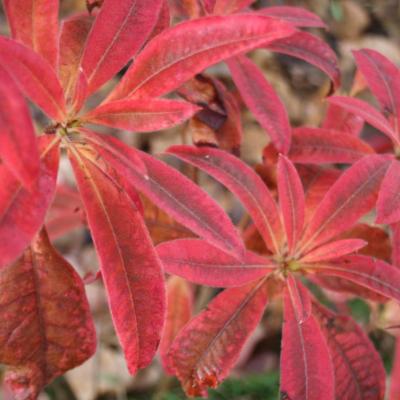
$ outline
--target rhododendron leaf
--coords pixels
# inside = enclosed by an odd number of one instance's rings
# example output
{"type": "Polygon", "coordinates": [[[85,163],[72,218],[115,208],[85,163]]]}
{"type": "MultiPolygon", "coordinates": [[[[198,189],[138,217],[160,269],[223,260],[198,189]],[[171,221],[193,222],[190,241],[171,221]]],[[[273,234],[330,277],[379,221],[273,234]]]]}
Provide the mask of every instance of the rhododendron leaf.
{"type": "Polygon", "coordinates": [[[300,282],[290,273],[289,273],[286,279],[287,288],[295,316],[296,320],[299,324],[303,324],[311,315],[311,299],[307,292],[300,282]]]}
{"type": "Polygon", "coordinates": [[[320,246],[301,257],[301,262],[307,263],[311,263],[323,261],[330,260],[355,252],[368,244],[365,241],[360,239],[345,239],[343,240],[339,240],[320,246]]]}
{"type": "Polygon", "coordinates": [[[276,148],[280,152],[286,154],[290,148],[291,138],[291,130],[287,113],[283,104],[272,86],[264,77],[262,71],[245,56],[238,56],[230,59],[227,63],[231,72],[235,84],[239,90],[243,100],[270,137],[276,148]]]}
{"type": "Polygon", "coordinates": [[[162,4],[159,13],[158,19],[148,40],[149,41],[154,37],[156,36],[166,29],[170,27],[171,23],[171,17],[169,4],[168,0],[162,0],[162,4]]]}
{"type": "Polygon", "coordinates": [[[315,14],[305,9],[300,7],[284,6],[273,6],[260,9],[259,12],[260,13],[267,16],[273,17],[287,21],[298,27],[314,27],[327,28],[326,24],[315,14]]]}
{"type": "Polygon", "coordinates": [[[223,184],[236,195],[246,208],[270,249],[275,251],[279,251],[279,243],[282,238],[283,232],[277,207],[271,194],[266,186],[259,176],[249,167],[244,163],[235,157],[223,151],[209,148],[195,148],[188,146],[173,146],[168,149],[168,153],[196,166],[210,175],[223,184]]]}
{"type": "Polygon", "coordinates": [[[400,124],[400,69],[388,59],[378,52],[370,49],[363,49],[353,52],[354,57],[358,67],[371,90],[381,105],[383,111],[392,114],[397,120],[397,124],[400,124]]]}
{"type": "Polygon", "coordinates": [[[374,153],[373,149],[369,145],[358,138],[342,132],[319,128],[302,127],[293,129],[292,144],[289,154],[289,158],[294,162],[307,164],[312,163],[318,164],[329,163],[353,163],[360,159],[366,155],[374,153]]]}
{"type": "Polygon", "coordinates": [[[24,186],[29,189],[30,185],[37,179],[39,170],[39,158],[34,128],[32,122],[29,111],[24,98],[10,75],[0,66],[0,157],[2,161],[24,186]]]}
{"type": "Polygon", "coordinates": [[[0,270],[0,299],[2,326],[0,334],[0,362],[11,367],[6,374],[6,381],[17,398],[36,399],[41,389],[56,377],[77,366],[93,355],[96,347],[96,335],[82,280],[69,263],[60,256],[49,242],[46,232],[42,230],[17,262],[0,270]]]}
{"type": "Polygon", "coordinates": [[[391,224],[392,236],[392,264],[399,268],[400,268],[400,222],[397,223],[392,225],[391,224]]]}
{"type": "Polygon", "coordinates": [[[166,320],[159,348],[161,362],[165,371],[169,374],[173,374],[168,365],[168,353],[171,345],[176,336],[192,316],[193,301],[193,297],[191,289],[188,283],[180,277],[175,276],[168,279],[167,284],[167,313],[166,320]]]}
{"type": "Polygon", "coordinates": [[[289,253],[293,250],[301,236],[304,222],[305,206],[305,198],[302,183],[295,167],[286,157],[280,155],[277,170],[277,178],[279,201],[285,227],[289,253]]]}
{"type": "MultiPolygon", "coordinates": [[[[115,169],[123,171],[125,179],[133,184],[138,190],[142,192],[159,207],[168,213],[177,221],[212,244],[228,252],[241,256],[244,251],[244,247],[236,229],[224,211],[202,190],[190,180],[173,168],[155,158],[128,146],[117,140],[108,137],[103,139],[108,145],[107,149],[100,143],[94,144],[96,149],[115,169]],[[140,159],[144,164],[146,171],[137,170],[135,158],[140,159]]],[[[93,134],[87,139],[92,140],[93,134]]]]}
{"type": "Polygon", "coordinates": [[[59,45],[60,49],[59,69],[58,71],[60,80],[65,92],[65,96],[68,101],[71,101],[75,96],[76,87],[79,75],[81,74],[79,69],[84,48],[87,37],[91,29],[95,17],[88,15],[77,15],[63,21],[61,26],[60,41],[59,45]]]}
{"type": "Polygon", "coordinates": [[[400,338],[398,337],[397,336],[396,343],[395,352],[391,374],[390,383],[390,391],[389,400],[397,400],[400,396],[400,378],[399,380],[400,372],[400,338]]]}
{"type": "Polygon", "coordinates": [[[272,51],[289,55],[303,60],[313,65],[326,73],[333,83],[335,88],[340,87],[340,73],[336,56],[332,49],[323,41],[317,37],[307,32],[297,32],[294,34],[282,39],[276,40],[265,46],[267,49],[272,51]]]}
{"type": "Polygon", "coordinates": [[[156,97],[167,93],[179,87],[189,79],[209,66],[229,57],[245,52],[274,40],[291,35],[295,30],[291,25],[268,17],[242,14],[244,15],[212,16],[181,23],[164,31],[152,40],[138,56],[119,84],[109,97],[109,99],[117,99],[128,96],[143,97],[156,97]],[[169,45],[174,42],[173,48],[169,45]]]}
{"type": "Polygon", "coordinates": [[[376,222],[380,224],[392,224],[400,221],[400,160],[393,160],[383,180],[380,190],[377,203],[377,217],[376,222]]]}
{"type": "Polygon", "coordinates": [[[67,185],[63,184],[57,186],[54,200],[49,209],[46,218],[46,229],[51,240],[57,239],[72,230],[83,225],[85,222],[85,215],[82,202],[78,192],[67,185]]]}
{"type": "Polygon", "coordinates": [[[215,3],[214,10],[214,14],[229,14],[234,13],[250,5],[256,1],[254,0],[216,0],[215,3]]]}
{"type": "Polygon", "coordinates": [[[122,2],[117,0],[105,0],[89,34],[86,43],[81,62],[82,72],[86,75],[88,83],[88,92],[92,93],[106,82],[125,66],[130,59],[138,52],[151,33],[157,22],[162,3],[162,0],[149,0],[145,1],[135,0],[126,0],[122,2]]]}
{"type": "MultiPolygon", "coordinates": [[[[332,364],[326,342],[314,316],[310,315],[304,322],[300,319],[296,312],[296,308],[289,293],[287,287],[284,292],[284,319],[282,337],[281,364],[281,374],[280,395],[282,399],[311,400],[319,400],[322,398],[328,400],[334,400],[334,380],[332,364]]],[[[309,295],[304,287],[298,283],[298,287],[302,298],[306,301],[310,302],[309,295]]]]}
{"type": "Polygon", "coordinates": [[[221,293],[208,305],[207,309],[191,320],[178,335],[170,348],[169,367],[179,379],[187,396],[206,395],[208,387],[215,387],[226,377],[237,360],[241,350],[249,336],[256,327],[262,316],[267,300],[265,280],[262,280],[242,287],[226,289],[221,293]]]}
{"type": "Polygon", "coordinates": [[[106,289],[113,322],[125,355],[129,371],[133,374],[150,363],[157,349],[164,321],[165,303],[164,285],[161,264],[156,254],[139,211],[126,192],[100,170],[88,153],[73,146],[70,150],[70,157],[85,208],[89,226],[100,261],[102,276],[106,289]]]}
{"type": "Polygon", "coordinates": [[[99,124],[131,131],[144,132],[166,129],[182,122],[193,116],[200,108],[189,103],[175,100],[157,99],[147,99],[144,101],[141,99],[129,99],[111,102],[96,108],[81,118],[84,122],[99,124]]]}
{"type": "Polygon", "coordinates": [[[0,244],[0,268],[12,262],[19,256],[29,244],[44,222],[46,212],[52,201],[55,190],[59,156],[58,147],[58,139],[50,136],[42,136],[38,138],[38,146],[41,159],[38,178],[31,186],[29,190],[23,188],[21,184],[9,171],[4,165],[0,165],[0,244]]]}
{"type": "Polygon", "coordinates": [[[375,205],[380,185],[386,171],[391,161],[384,156],[372,155],[360,160],[342,174],[325,195],[310,221],[303,238],[303,244],[302,248],[313,248],[350,228],[354,224],[375,205]]]}
{"type": "Polygon", "coordinates": [[[239,260],[231,255],[223,252],[202,240],[196,239],[181,239],[162,243],[157,246],[157,251],[166,272],[171,274],[180,276],[190,281],[198,284],[219,287],[240,286],[257,279],[269,273],[276,266],[272,261],[249,251],[239,260]]]}
{"type": "Polygon", "coordinates": [[[330,103],[340,106],[364,119],[368,123],[374,127],[379,130],[391,139],[395,143],[400,145],[400,141],[397,135],[393,129],[390,124],[383,115],[372,106],[366,102],[362,100],[354,98],[342,96],[334,96],[327,99],[330,103]]]}
{"type": "Polygon", "coordinates": [[[59,0],[5,0],[4,5],[7,17],[11,30],[12,36],[32,49],[46,59],[54,69],[57,63],[58,43],[58,22],[59,0]]]}
{"type": "Polygon", "coordinates": [[[65,116],[65,108],[63,92],[60,82],[59,82],[55,72],[49,63],[31,49],[8,38],[0,37],[0,62],[18,84],[22,92],[48,115],[52,119],[62,121],[65,116]]]}
{"type": "Polygon", "coordinates": [[[313,269],[317,272],[326,275],[340,277],[351,281],[359,285],[364,286],[373,291],[388,298],[400,301],[400,270],[397,268],[381,260],[376,259],[372,257],[357,255],[345,256],[336,260],[328,262],[324,262],[319,265],[306,267],[311,270],[313,269]]]}
{"type": "Polygon", "coordinates": [[[385,390],[385,371],[380,356],[367,336],[363,331],[350,317],[346,316],[337,315],[319,304],[313,303],[313,312],[319,322],[327,342],[334,368],[335,380],[335,398],[342,400],[380,400],[384,398],[385,390]]]}
{"type": "Polygon", "coordinates": [[[327,129],[349,134],[353,136],[358,136],[361,132],[364,125],[364,120],[359,116],[354,114],[339,106],[332,103],[328,103],[328,105],[325,117],[322,126],[323,129],[327,129]]]}

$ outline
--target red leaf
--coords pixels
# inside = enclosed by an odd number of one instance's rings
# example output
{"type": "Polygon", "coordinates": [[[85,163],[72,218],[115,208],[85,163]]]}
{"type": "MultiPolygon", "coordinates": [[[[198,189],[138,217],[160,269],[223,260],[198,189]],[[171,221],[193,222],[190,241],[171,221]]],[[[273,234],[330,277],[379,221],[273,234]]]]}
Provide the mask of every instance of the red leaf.
{"type": "Polygon", "coordinates": [[[343,240],[339,240],[320,246],[304,255],[301,259],[301,263],[311,263],[330,260],[335,259],[348,254],[355,252],[368,244],[364,240],[356,239],[345,239],[343,240]]]}
{"type": "Polygon", "coordinates": [[[400,270],[393,266],[383,261],[367,256],[354,255],[352,256],[346,256],[328,263],[323,263],[319,266],[307,268],[311,270],[313,269],[319,273],[330,276],[337,276],[351,281],[359,285],[366,287],[371,290],[388,298],[400,301],[400,270]]]}
{"type": "Polygon", "coordinates": [[[48,62],[30,49],[12,40],[0,36],[0,61],[2,65],[16,81],[22,92],[42,109],[50,118],[60,121],[64,120],[65,116],[65,108],[63,91],[54,70],[48,62]]]}
{"type": "Polygon", "coordinates": [[[400,378],[399,380],[400,372],[400,337],[397,337],[396,342],[396,346],[393,364],[390,381],[390,391],[389,400],[398,400],[400,397],[400,378]]]}
{"type": "Polygon", "coordinates": [[[59,0],[4,0],[4,6],[13,37],[26,45],[45,58],[54,69],[56,67],[58,50],[58,24],[59,0]]]}
{"type": "Polygon", "coordinates": [[[175,276],[170,278],[167,282],[167,312],[166,321],[163,332],[159,348],[161,362],[165,371],[169,374],[173,374],[168,365],[168,351],[176,336],[183,327],[190,319],[192,315],[193,301],[191,289],[187,282],[183,279],[175,276]]]}
{"type": "Polygon", "coordinates": [[[114,325],[125,355],[129,370],[133,374],[150,363],[157,349],[164,321],[165,304],[163,275],[160,262],[155,252],[140,213],[126,192],[100,170],[83,150],[78,151],[76,147],[70,147],[70,157],[85,208],[89,226],[101,264],[101,270],[107,293],[114,325]]]}
{"type": "Polygon", "coordinates": [[[284,6],[273,6],[269,7],[263,8],[258,12],[264,15],[284,20],[291,23],[296,26],[301,27],[314,27],[327,28],[326,24],[315,14],[305,9],[300,7],[284,6]]]}
{"type": "Polygon", "coordinates": [[[384,398],[385,390],[385,371],[379,354],[375,349],[367,336],[363,331],[350,317],[337,315],[318,304],[314,303],[313,308],[314,314],[318,319],[323,332],[326,338],[332,361],[334,367],[335,379],[335,398],[342,400],[380,400],[384,398]]]}
{"type": "Polygon", "coordinates": [[[360,117],[346,110],[339,106],[329,102],[325,117],[322,126],[323,129],[327,129],[345,133],[349,134],[353,136],[358,136],[361,132],[364,125],[364,120],[360,117]]]}
{"type": "Polygon", "coordinates": [[[306,290],[304,289],[299,281],[295,279],[293,275],[289,273],[286,279],[287,288],[295,316],[296,320],[299,324],[303,324],[311,315],[311,300],[306,290]]]}
{"type": "Polygon", "coordinates": [[[395,125],[399,136],[400,134],[399,128],[400,118],[400,72],[399,68],[383,55],[376,51],[369,49],[361,49],[363,50],[354,51],[353,54],[358,67],[361,71],[371,90],[380,103],[384,112],[388,112],[394,116],[396,120],[395,125]]]}
{"type": "Polygon", "coordinates": [[[79,365],[94,354],[96,346],[96,335],[82,280],[69,263],[62,258],[51,245],[46,234],[43,230],[34,240],[32,244],[18,261],[0,271],[0,316],[2,323],[0,334],[0,362],[11,367],[6,374],[6,380],[17,399],[36,399],[40,390],[58,376],[79,365]]]}
{"type": "Polygon", "coordinates": [[[400,145],[400,141],[395,132],[389,123],[382,114],[373,107],[366,102],[362,100],[354,98],[342,96],[334,96],[327,99],[330,103],[340,106],[364,119],[368,123],[389,137],[392,141],[398,145],[400,145]]]}
{"type": "Polygon", "coordinates": [[[108,137],[103,139],[99,142],[96,136],[92,134],[88,138],[93,144],[101,156],[117,170],[124,171],[125,179],[146,195],[154,203],[169,214],[177,221],[215,246],[238,256],[242,255],[244,251],[244,246],[235,228],[226,214],[207,194],[191,181],[173,168],[155,158],[126,145],[119,141],[108,137]],[[146,172],[140,171],[136,165],[136,157],[144,164],[146,172]],[[96,141],[98,143],[93,143],[92,138],[96,141]],[[107,148],[102,145],[106,142],[107,148]]]}
{"type": "Polygon", "coordinates": [[[377,217],[376,222],[380,224],[392,224],[400,221],[400,161],[396,160],[393,160],[383,180],[379,194],[377,204],[377,217]]]}
{"type": "Polygon", "coordinates": [[[180,239],[162,243],[157,246],[157,251],[160,258],[167,273],[177,275],[197,284],[220,287],[240,286],[257,279],[269,273],[274,268],[275,264],[270,260],[248,251],[240,260],[212,246],[203,240],[195,239],[180,239]]]}
{"type": "Polygon", "coordinates": [[[289,253],[293,250],[301,236],[303,230],[305,209],[304,210],[305,204],[304,193],[302,183],[295,167],[286,157],[280,155],[278,163],[277,172],[278,189],[280,206],[286,231],[289,253]]]}
{"type": "Polygon", "coordinates": [[[213,300],[204,311],[190,321],[179,334],[170,348],[169,367],[176,374],[188,396],[207,395],[207,387],[216,387],[228,374],[238,359],[240,352],[249,336],[256,327],[262,316],[267,300],[265,280],[236,288],[226,289],[213,300]]]}
{"type": "Polygon", "coordinates": [[[392,234],[392,264],[397,267],[400,268],[400,222],[396,223],[391,226],[392,234]]]}
{"type": "Polygon", "coordinates": [[[158,19],[148,40],[149,41],[154,37],[156,36],[166,29],[170,27],[171,23],[171,18],[169,4],[168,0],[162,0],[162,3],[158,18],[158,19]]]}
{"type": "Polygon", "coordinates": [[[283,233],[278,210],[274,200],[271,194],[266,186],[259,176],[249,167],[244,163],[235,157],[223,151],[209,148],[195,148],[188,146],[171,146],[167,152],[195,166],[206,172],[223,184],[236,195],[246,208],[270,249],[279,252],[279,243],[282,238],[283,233]]]}
{"type": "Polygon", "coordinates": [[[302,240],[302,249],[311,249],[321,244],[338,235],[348,229],[375,205],[379,189],[380,184],[391,161],[384,156],[372,155],[360,160],[342,174],[329,190],[316,210],[308,225],[302,240]]]}
{"type": "Polygon", "coordinates": [[[317,37],[312,35],[307,32],[296,32],[295,34],[272,42],[266,46],[268,50],[289,55],[303,60],[313,65],[326,73],[333,83],[335,88],[340,87],[340,71],[337,64],[338,64],[336,55],[330,47],[323,41],[317,37]]]}
{"type": "Polygon", "coordinates": [[[366,143],[361,140],[346,133],[321,128],[301,127],[293,129],[292,145],[289,153],[289,157],[293,162],[309,164],[310,163],[316,164],[333,163],[354,163],[366,155],[374,153],[373,149],[366,143]]]}
{"type": "Polygon", "coordinates": [[[37,179],[39,171],[39,157],[37,149],[36,136],[28,108],[22,95],[9,74],[0,66],[0,156],[2,161],[11,172],[15,174],[19,181],[27,188],[37,179]]]}
{"type": "Polygon", "coordinates": [[[286,154],[290,148],[291,136],[291,130],[287,113],[285,107],[274,89],[264,77],[262,71],[248,59],[244,56],[239,56],[229,59],[227,63],[231,72],[235,84],[238,88],[243,99],[250,110],[268,134],[278,151],[286,154]]]}
{"type": "Polygon", "coordinates": [[[129,96],[142,97],[156,97],[167,93],[179,87],[189,79],[206,68],[224,59],[250,50],[282,37],[286,37],[294,32],[294,28],[289,24],[266,17],[253,15],[233,15],[224,17],[212,16],[184,22],[166,30],[152,40],[140,54],[108,99],[117,99],[129,96]],[[169,45],[174,42],[173,48],[169,45]]]}
{"type": "Polygon", "coordinates": [[[23,188],[20,183],[14,177],[3,165],[0,165],[0,180],[1,184],[0,195],[0,241],[1,245],[0,258],[0,268],[12,262],[19,256],[29,244],[44,222],[45,215],[48,208],[52,201],[55,189],[58,166],[59,155],[58,150],[58,139],[50,136],[42,136],[38,138],[38,144],[41,160],[38,179],[29,190],[23,188]]]}
{"type": "MultiPolygon", "coordinates": [[[[291,299],[287,288],[284,292],[284,320],[282,336],[281,365],[281,382],[280,395],[282,399],[305,400],[334,400],[334,379],[331,361],[326,342],[318,325],[313,315],[311,315],[303,322],[296,313],[296,308],[291,299]]],[[[306,301],[310,302],[309,295],[304,287],[298,283],[298,287],[302,297],[306,301]]]]}
{"type": "Polygon", "coordinates": [[[140,49],[151,33],[157,22],[162,3],[162,0],[148,0],[144,2],[137,0],[126,0],[122,2],[117,0],[106,0],[102,6],[88,37],[82,57],[81,66],[88,82],[88,88],[89,94],[92,93],[115,75],[120,70],[124,67],[127,63],[140,49]]]}
{"type": "Polygon", "coordinates": [[[77,15],[63,21],[61,26],[60,43],[59,77],[65,92],[65,96],[68,101],[72,102],[76,95],[76,88],[80,72],[79,69],[83,52],[87,37],[91,29],[95,17],[88,15],[77,15]]]}
{"type": "Polygon", "coordinates": [[[139,99],[129,99],[111,102],[96,108],[80,119],[86,122],[99,124],[131,131],[144,132],[166,129],[182,122],[193,116],[200,108],[191,104],[182,101],[161,99],[146,99],[146,101],[139,99]]]}
{"type": "Polygon", "coordinates": [[[218,15],[219,14],[231,14],[236,12],[250,5],[256,1],[254,0],[216,0],[215,3],[214,10],[214,14],[218,15]]]}

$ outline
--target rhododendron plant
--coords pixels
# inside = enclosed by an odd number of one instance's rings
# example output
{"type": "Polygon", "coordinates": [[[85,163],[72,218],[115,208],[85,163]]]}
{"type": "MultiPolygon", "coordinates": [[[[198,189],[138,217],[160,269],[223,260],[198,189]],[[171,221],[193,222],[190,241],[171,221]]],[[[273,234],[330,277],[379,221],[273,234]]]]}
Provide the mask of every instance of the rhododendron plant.
{"type": "Polygon", "coordinates": [[[357,66],[382,107],[382,113],[354,97],[332,96],[321,127],[292,127],[287,112],[273,86],[246,53],[258,48],[299,58],[322,70],[330,80],[331,93],[341,87],[336,55],[322,39],[299,28],[326,28],[324,22],[311,12],[295,7],[251,8],[253,1],[197,0],[180,2],[163,0],[87,1],[87,11],[60,21],[58,0],[3,0],[11,37],[0,36],[0,363],[7,365],[5,384],[16,399],[36,399],[42,389],[56,377],[88,360],[96,351],[96,333],[83,285],[98,278],[103,282],[115,331],[132,376],[151,363],[158,349],[165,372],[176,375],[188,395],[207,395],[207,388],[216,386],[229,374],[271,299],[283,299],[283,319],[281,360],[281,398],[290,400],[335,399],[384,399],[385,374],[380,357],[365,333],[353,320],[321,305],[312,288],[348,293],[375,301],[400,300],[400,173],[399,154],[400,70],[378,52],[363,49],[355,53],[357,66]],[[106,132],[110,128],[133,132],[154,132],[185,123],[195,145],[174,145],[165,152],[213,176],[241,201],[252,222],[245,230],[235,226],[224,209],[193,179],[151,154],[131,146],[106,132]],[[52,245],[52,241],[80,224],[88,226],[100,264],[99,272],[85,282],[52,245]],[[272,179],[267,180],[239,158],[243,138],[239,107],[247,106],[271,141],[259,154],[265,156],[261,169],[272,179]],[[373,241],[379,229],[359,221],[376,207],[378,223],[391,225],[393,260],[384,258],[373,241]],[[190,282],[223,289],[204,310],[193,316],[194,297],[190,282]],[[382,148],[360,136],[365,120],[390,138],[392,145],[382,148]],[[78,189],[57,184],[60,157],[69,161],[78,189]],[[204,73],[207,67],[225,61],[238,95],[226,82],[204,73]],[[154,209],[167,221],[168,232],[156,235],[148,223],[154,209]],[[263,240],[258,252],[252,244],[258,234],[263,240]],[[32,121],[31,107],[41,118],[32,121]]]}

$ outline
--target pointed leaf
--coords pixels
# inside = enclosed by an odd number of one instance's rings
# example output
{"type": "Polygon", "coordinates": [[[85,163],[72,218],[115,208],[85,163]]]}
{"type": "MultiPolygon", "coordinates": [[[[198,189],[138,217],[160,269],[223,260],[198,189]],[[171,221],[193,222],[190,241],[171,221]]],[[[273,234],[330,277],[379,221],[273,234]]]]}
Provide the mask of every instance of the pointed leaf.
{"type": "Polygon", "coordinates": [[[303,249],[308,248],[313,248],[348,229],[373,207],[376,201],[380,184],[391,161],[385,157],[376,155],[372,155],[366,157],[355,163],[352,167],[345,171],[329,190],[319,205],[309,223],[303,238],[303,249]]]}
{"type": "Polygon", "coordinates": [[[286,154],[290,148],[291,136],[291,130],[287,113],[285,108],[282,102],[272,86],[264,77],[262,71],[248,59],[244,56],[237,56],[237,57],[229,59],[227,63],[231,72],[235,84],[239,90],[244,101],[261,125],[266,131],[279,152],[286,154]]]}
{"type": "Polygon", "coordinates": [[[272,261],[251,252],[246,252],[244,256],[239,260],[231,255],[225,253],[202,240],[196,239],[181,239],[163,243],[157,246],[157,252],[167,273],[177,275],[197,284],[220,287],[240,286],[257,279],[269,273],[275,266],[272,261]]]}
{"type": "Polygon", "coordinates": [[[273,6],[264,8],[258,11],[263,15],[273,17],[287,21],[298,27],[314,27],[327,28],[326,24],[315,14],[305,9],[300,7],[286,6],[273,6]]]}
{"type": "Polygon", "coordinates": [[[267,45],[267,49],[276,52],[281,53],[301,59],[313,65],[326,73],[333,83],[335,88],[340,87],[340,72],[336,55],[330,47],[323,41],[307,32],[297,32],[294,34],[282,39],[276,40],[267,45]]]}
{"type": "Polygon", "coordinates": [[[397,267],[400,268],[400,222],[396,223],[391,226],[392,234],[392,264],[397,267]]]}
{"type": "Polygon", "coordinates": [[[62,21],[60,37],[60,53],[59,68],[58,72],[60,80],[64,89],[66,99],[70,101],[74,98],[78,77],[80,73],[79,69],[82,56],[87,37],[91,29],[94,19],[94,17],[90,15],[77,15],[62,21]]]}
{"type": "Polygon", "coordinates": [[[279,38],[286,37],[294,32],[294,28],[287,23],[267,17],[243,14],[220,17],[212,16],[184,22],[166,30],[152,40],[140,54],[108,99],[118,99],[129,96],[142,97],[156,97],[167,93],[179,87],[189,79],[209,66],[225,59],[268,43],[279,38]],[[171,49],[170,43],[175,43],[171,49]]]}
{"type": "Polygon", "coordinates": [[[155,27],[162,4],[162,0],[148,0],[145,2],[137,0],[126,0],[122,2],[117,0],[106,0],[102,6],[88,37],[82,57],[81,66],[88,82],[88,92],[92,93],[110,79],[127,64],[130,59],[138,52],[155,27]]]}
{"type": "MultiPolygon", "coordinates": [[[[296,313],[296,309],[289,294],[288,288],[284,293],[284,320],[282,336],[281,365],[281,376],[280,395],[282,399],[309,400],[334,400],[334,379],[331,361],[326,342],[314,316],[309,316],[305,321],[301,321],[296,313]]],[[[309,295],[304,287],[299,285],[299,290],[301,291],[302,297],[310,302],[309,295]]]]}
{"type": "Polygon", "coordinates": [[[244,249],[243,244],[235,228],[226,214],[208,195],[190,180],[173,168],[155,158],[126,145],[119,141],[108,137],[99,142],[98,137],[91,134],[88,138],[102,157],[116,169],[124,172],[124,178],[146,195],[149,199],[183,225],[220,249],[239,256],[243,255],[244,249]],[[146,171],[139,170],[136,165],[136,157],[144,164],[146,171]],[[108,146],[106,148],[101,144],[105,142],[108,146]]]}
{"type": "Polygon", "coordinates": [[[157,99],[146,99],[146,101],[135,99],[121,100],[108,103],[100,106],[82,117],[81,120],[90,123],[99,124],[131,131],[144,132],[166,129],[182,122],[193,116],[200,108],[189,103],[175,100],[157,99]]]}
{"type": "Polygon", "coordinates": [[[4,6],[13,37],[32,49],[46,59],[54,69],[57,63],[58,43],[58,22],[59,0],[4,0],[4,6]]]}
{"type": "Polygon", "coordinates": [[[318,304],[314,303],[313,308],[314,315],[318,318],[321,327],[327,342],[334,368],[335,378],[335,398],[342,400],[380,400],[384,398],[385,390],[385,371],[379,354],[374,347],[367,336],[363,331],[350,317],[337,315],[318,304]]]}
{"type": "Polygon", "coordinates": [[[227,289],[220,294],[208,305],[207,309],[191,320],[179,334],[173,343],[170,350],[169,365],[179,379],[183,388],[188,396],[207,395],[207,387],[216,387],[228,374],[238,359],[240,352],[249,336],[256,327],[262,316],[267,300],[265,280],[239,287],[227,289]]]}
{"type": "MultiPolygon", "coordinates": [[[[370,49],[362,49],[354,52],[353,53],[356,62],[371,90],[380,103],[383,111],[391,114],[396,118],[397,129],[399,129],[400,117],[400,69],[388,59],[378,52],[370,49]]],[[[400,135],[400,131],[398,131],[398,135],[400,135]]]]}
{"type": "Polygon", "coordinates": [[[38,144],[41,160],[38,178],[29,191],[21,186],[21,183],[2,165],[0,165],[0,180],[1,184],[0,191],[0,268],[14,261],[25,249],[29,244],[44,222],[46,212],[52,201],[55,190],[59,156],[58,147],[58,139],[50,136],[41,136],[38,140],[38,144]]]}
{"type": "Polygon", "coordinates": [[[310,317],[311,313],[311,301],[310,297],[307,292],[302,285],[293,275],[294,274],[289,273],[286,279],[287,288],[295,316],[296,320],[299,324],[303,324],[310,317]]]}
{"type": "Polygon", "coordinates": [[[354,114],[339,106],[332,103],[328,103],[326,114],[322,124],[322,128],[336,131],[346,133],[358,137],[361,132],[364,125],[364,120],[359,116],[354,114]]]}
{"type": "Polygon", "coordinates": [[[187,322],[189,321],[192,315],[193,301],[193,297],[191,289],[188,283],[182,278],[174,276],[167,281],[167,313],[166,320],[159,348],[161,360],[164,370],[169,374],[173,374],[168,365],[168,353],[171,345],[176,336],[187,322]]]}
{"type": "Polygon", "coordinates": [[[293,250],[301,236],[304,224],[305,204],[305,198],[302,183],[295,167],[286,157],[280,155],[278,163],[277,172],[278,189],[280,206],[286,231],[289,253],[293,250]]]}
{"type": "Polygon", "coordinates": [[[75,147],[70,157],[85,208],[89,226],[101,264],[102,277],[105,285],[114,325],[125,355],[129,370],[133,374],[150,363],[157,349],[164,320],[165,305],[163,276],[160,262],[155,252],[140,213],[126,192],[100,170],[82,149],[79,154],[75,147]]]}
{"type": "Polygon", "coordinates": [[[366,287],[371,290],[388,298],[400,301],[400,270],[393,266],[385,262],[372,257],[357,255],[343,257],[334,261],[323,263],[319,266],[311,267],[307,266],[308,269],[313,269],[322,274],[332,276],[337,276],[351,281],[359,285],[366,287]]]}
{"type": "Polygon", "coordinates": [[[3,66],[15,80],[23,93],[35,103],[51,118],[59,121],[64,120],[65,114],[65,107],[63,91],[54,70],[48,62],[30,49],[12,40],[0,36],[0,62],[3,66]]]}
{"type": "Polygon", "coordinates": [[[348,254],[355,252],[361,248],[369,244],[363,240],[357,239],[345,239],[343,240],[339,240],[320,246],[304,255],[301,259],[301,262],[307,263],[311,263],[330,260],[335,259],[348,254]]]}
{"type": "Polygon", "coordinates": [[[330,103],[340,106],[364,119],[368,123],[383,133],[398,145],[400,145],[400,141],[395,132],[389,123],[382,114],[373,107],[366,102],[362,100],[350,97],[340,96],[334,96],[327,99],[330,103]]]}
{"type": "Polygon", "coordinates": [[[358,138],[342,132],[321,128],[301,127],[293,129],[292,145],[289,153],[289,157],[293,162],[310,164],[309,163],[321,164],[326,163],[354,163],[366,155],[374,153],[373,149],[369,145],[358,138]]]}
{"type": "Polygon", "coordinates": [[[2,161],[6,166],[18,179],[27,189],[37,179],[39,170],[39,158],[34,128],[31,119],[28,107],[23,96],[7,71],[0,67],[0,157],[2,161]]]}
{"type": "Polygon", "coordinates": [[[400,160],[393,160],[383,180],[379,194],[377,204],[377,217],[376,222],[380,224],[392,224],[400,221],[400,160]]]}
{"type": "Polygon", "coordinates": [[[171,146],[167,152],[199,168],[212,176],[227,187],[231,191],[236,195],[246,208],[270,249],[279,252],[279,244],[283,233],[279,214],[273,198],[267,187],[258,175],[249,167],[244,163],[235,157],[223,151],[209,148],[195,148],[188,146],[171,146]]]}
{"type": "Polygon", "coordinates": [[[96,335],[82,280],[69,263],[62,258],[51,245],[46,233],[43,231],[37,235],[32,244],[18,261],[0,271],[0,316],[2,323],[0,334],[0,362],[10,366],[5,379],[18,399],[36,399],[41,389],[56,377],[77,366],[93,355],[96,347],[96,335]]]}

